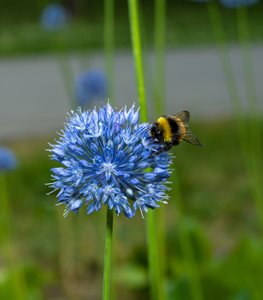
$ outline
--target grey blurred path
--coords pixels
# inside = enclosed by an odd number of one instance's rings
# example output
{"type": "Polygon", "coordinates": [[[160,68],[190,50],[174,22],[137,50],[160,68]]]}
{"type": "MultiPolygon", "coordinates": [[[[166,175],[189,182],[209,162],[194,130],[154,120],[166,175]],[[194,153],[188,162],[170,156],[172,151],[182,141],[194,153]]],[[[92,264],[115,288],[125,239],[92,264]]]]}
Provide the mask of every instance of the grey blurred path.
{"type": "MultiPolygon", "coordinates": [[[[61,128],[66,113],[70,108],[70,100],[65,90],[58,61],[55,56],[38,56],[36,57],[28,57],[0,59],[0,138],[12,138],[35,134],[44,134],[61,128]]],[[[210,118],[223,117],[231,113],[231,108],[218,53],[215,48],[192,48],[173,51],[167,51],[166,64],[166,89],[167,105],[164,113],[170,113],[185,109],[189,109],[196,119],[203,117],[210,118]]],[[[137,101],[137,94],[134,77],[133,60],[130,52],[117,52],[115,60],[115,101],[119,107],[125,104],[129,105],[137,101]]],[[[263,102],[263,45],[254,45],[252,50],[253,68],[257,96],[260,101],[262,110],[263,102]]],[[[74,76],[86,68],[96,68],[103,69],[104,65],[103,55],[99,53],[87,57],[71,56],[69,62],[74,76]]],[[[242,99],[245,100],[245,89],[243,69],[240,50],[233,46],[230,50],[231,60],[242,99]]],[[[149,53],[145,58],[145,65],[148,100],[152,99],[154,70],[153,65],[154,56],[149,53]]]]}

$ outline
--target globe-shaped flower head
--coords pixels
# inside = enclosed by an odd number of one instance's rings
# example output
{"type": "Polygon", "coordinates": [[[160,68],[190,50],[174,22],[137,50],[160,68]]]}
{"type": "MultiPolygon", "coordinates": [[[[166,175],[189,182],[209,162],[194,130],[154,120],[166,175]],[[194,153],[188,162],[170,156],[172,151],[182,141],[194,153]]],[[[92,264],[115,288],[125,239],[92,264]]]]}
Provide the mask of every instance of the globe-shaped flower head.
{"type": "Polygon", "coordinates": [[[0,147],[0,172],[5,171],[7,171],[12,170],[16,168],[17,162],[15,155],[9,149],[5,147],[0,147]]]}
{"type": "Polygon", "coordinates": [[[62,167],[52,168],[54,182],[50,183],[54,190],[58,190],[58,202],[66,204],[65,215],[70,211],[77,212],[82,205],[86,205],[88,214],[101,209],[103,205],[107,205],[110,209],[114,209],[118,215],[123,212],[129,218],[133,216],[138,208],[143,215],[150,208],[157,208],[160,202],[166,202],[167,197],[166,192],[168,188],[166,184],[169,175],[170,155],[166,152],[153,155],[162,147],[149,136],[150,123],[138,124],[138,112],[132,107],[129,111],[125,108],[117,112],[108,104],[98,110],[84,111],[80,109],[70,114],[64,130],[61,132],[59,140],[50,149],[52,159],[61,163],[62,167]]]}

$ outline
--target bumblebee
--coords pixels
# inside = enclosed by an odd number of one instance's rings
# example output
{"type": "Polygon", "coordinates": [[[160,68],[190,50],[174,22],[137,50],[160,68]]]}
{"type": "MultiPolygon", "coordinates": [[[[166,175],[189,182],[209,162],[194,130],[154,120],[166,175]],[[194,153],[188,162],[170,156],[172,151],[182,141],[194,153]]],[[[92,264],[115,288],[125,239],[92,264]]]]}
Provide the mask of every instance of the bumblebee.
{"type": "Polygon", "coordinates": [[[168,151],[172,146],[177,145],[183,140],[189,143],[197,146],[201,146],[199,139],[193,134],[189,126],[190,113],[187,111],[183,111],[173,115],[159,117],[156,122],[152,126],[150,132],[151,136],[160,143],[164,145],[162,149],[154,154],[158,154],[164,151],[168,151]]]}

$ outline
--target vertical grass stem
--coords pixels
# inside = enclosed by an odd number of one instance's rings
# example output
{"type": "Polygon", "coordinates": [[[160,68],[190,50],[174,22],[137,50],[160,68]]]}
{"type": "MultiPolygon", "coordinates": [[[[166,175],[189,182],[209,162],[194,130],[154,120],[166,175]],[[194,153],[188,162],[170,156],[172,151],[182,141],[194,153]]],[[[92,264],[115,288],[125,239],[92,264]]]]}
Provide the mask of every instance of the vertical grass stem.
{"type": "Polygon", "coordinates": [[[0,192],[1,197],[0,198],[1,202],[0,219],[0,240],[1,248],[3,249],[3,253],[6,260],[7,267],[11,278],[11,282],[13,290],[11,291],[14,299],[18,300],[22,300],[26,299],[27,292],[25,291],[27,290],[25,278],[18,261],[16,253],[17,253],[15,244],[14,244],[12,236],[11,223],[12,218],[9,205],[8,189],[7,184],[7,179],[5,174],[0,174],[0,192]]]}
{"type": "MultiPolygon", "coordinates": [[[[213,31],[219,48],[226,83],[234,111],[237,121],[237,128],[245,167],[249,175],[250,184],[259,216],[261,228],[263,228],[263,203],[261,199],[262,193],[260,180],[258,180],[259,164],[257,156],[260,157],[261,142],[260,139],[260,126],[257,118],[248,125],[245,120],[234,74],[226,47],[226,40],[223,28],[222,20],[218,6],[216,3],[212,2],[208,4],[208,11],[212,26],[213,31]],[[254,155],[257,151],[258,155],[254,155]]],[[[249,105],[251,112],[257,114],[257,104],[252,70],[249,53],[248,40],[248,25],[246,12],[246,8],[239,8],[237,11],[237,23],[239,39],[242,46],[242,54],[245,76],[247,96],[249,100],[249,105]]]]}
{"type": "MultiPolygon", "coordinates": [[[[135,70],[137,82],[138,94],[138,98],[141,111],[140,110],[141,121],[146,123],[147,119],[147,108],[145,92],[145,88],[142,55],[141,38],[139,21],[138,6],[137,0],[129,0],[129,12],[130,24],[132,43],[133,53],[135,64],[135,70]]],[[[151,299],[162,299],[162,290],[163,284],[162,284],[159,276],[160,274],[160,265],[156,235],[155,218],[155,211],[150,211],[147,216],[147,226],[148,248],[149,272],[151,295],[151,299]]]]}
{"type": "Polygon", "coordinates": [[[166,29],[166,0],[155,0],[155,22],[154,41],[156,61],[155,76],[155,93],[154,97],[155,101],[155,110],[158,115],[163,114],[165,109],[165,51],[166,29]]]}
{"type": "Polygon", "coordinates": [[[130,26],[132,42],[133,53],[135,64],[135,68],[137,83],[138,93],[138,97],[140,108],[140,115],[142,123],[147,121],[147,108],[145,92],[144,74],[143,71],[142,53],[140,33],[139,19],[138,14],[138,9],[137,0],[129,0],[129,10],[130,26]]]}
{"type": "MultiPolygon", "coordinates": [[[[192,298],[194,300],[202,300],[204,299],[200,275],[194,256],[194,250],[189,235],[184,229],[179,232],[179,243],[182,250],[183,257],[186,263],[185,265],[187,273],[189,277],[190,286],[192,298]]],[[[174,197],[177,201],[178,223],[183,223],[185,218],[183,208],[183,197],[180,189],[181,185],[179,176],[173,173],[172,178],[172,182],[176,182],[176,188],[173,193],[174,197]]]]}
{"type": "Polygon", "coordinates": [[[247,159],[248,171],[250,175],[251,186],[254,197],[256,201],[257,209],[262,229],[263,231],[263,213],[262,190],[261,178],[262,160],[261,128],[259,112],[260,111],[256,94],[256,90],[251,54],[251,50],[249,40],[249,27],[246,7],[241,7],[236,10],[237,24],[239,42],[241,46],[241,50],[245,82],[245,86],[248,104],[249,114],[250,112],[249,119],[247,141],[248,154],[249,158],[247,159]]]}
{"type": "Polygon", "coordinates": [[[109,98],[111,103],[113,103],[114,99],[114,45],[114,0],[104,0],[104,45],[105,61],[106,75],[108,83],[109,89],[109,98]]]}
{"type": "MultiPolygon", "coordinates": [[[[154,96],[155,112],[158,116],[163,115],[166,107],[165,98],[165,53],[166,31],[166,0],[155,0],[155,14],[154,18],[155,24],[154,37],[155,59],[155,73],[154,77],[155,81],[154,86],[154,96]]],[[[162,299],[166,299],[165,286],[166,260],[166,218],[165,214],[166,210],[164,206],[162,208],[156,211],[156,230],[158,237],[159,260],[160,258],[159,267],[160,295],[158,296],[162,299]]]]}

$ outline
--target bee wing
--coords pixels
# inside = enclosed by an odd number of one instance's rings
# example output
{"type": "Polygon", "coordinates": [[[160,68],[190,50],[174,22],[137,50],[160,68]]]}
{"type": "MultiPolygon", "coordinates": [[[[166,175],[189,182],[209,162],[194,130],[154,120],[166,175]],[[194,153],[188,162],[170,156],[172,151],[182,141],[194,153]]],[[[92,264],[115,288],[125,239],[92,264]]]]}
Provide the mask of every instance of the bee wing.
{"type": "Polygon", "coordinates": [[[194,145],[201,146],[201,143],[198,138],[194,135],[190,129],[187,129],[186,133],[183,135],[182,139],[188,142],[189,143],[194,145]]]}
{"type": "Polygon", "coordinates": [[[189,123],[190,115],[189,111],[185,111],[187,110],[183,111],[182,111],[173,116],[173,118],[177,119],[178,121],[178,119],[184,123],[188,124],[189,123]]]}

